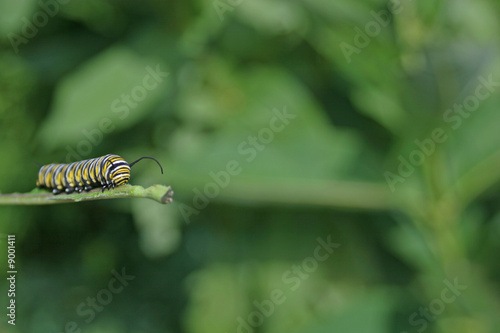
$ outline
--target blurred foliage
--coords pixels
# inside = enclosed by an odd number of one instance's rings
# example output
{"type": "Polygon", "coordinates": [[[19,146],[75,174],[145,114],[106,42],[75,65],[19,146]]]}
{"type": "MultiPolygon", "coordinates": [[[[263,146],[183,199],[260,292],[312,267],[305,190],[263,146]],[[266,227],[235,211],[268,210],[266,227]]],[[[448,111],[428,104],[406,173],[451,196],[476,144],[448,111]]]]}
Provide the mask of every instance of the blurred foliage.
{"type": "Polygon", "coordinates": [[[0,1],[0,156],[0,192],[26,192],[33,189],[38,169],[33,163],[69,162],[115,152],[130,161],[150,155],[160,159],[167,173],[160,175],[155,164],[143,162],[133,168],[131,183],[146,186],[155,183],[171,184],[176,194],[172,205],[164,206],[145,200],[117,200],[45,207],[0,207],[0,303],[6,306],[6,234],[17,235],[17,326],[0,321],[0,332],[67,332],[67,323],[75,322],[83,332],[357,332],[431,332],[478,333],[497,332],[500,325],[500,265],[496,257],[500,247],[499,181],[500,177],[499,82],[500,78],[499,29],[500,5],[495,1],[402,0],[390,2],[375,0],[213,1],[171,2],[166,1],[0,1]],[[135,278],[87,323],[77,307],[107,288],[113,273],[123,269],[135,278]],[[329,237],[340,246],[324,261],[316,261],[295,290],[285,277],[314,258],[318,240],[329,237]],[[471,111],[459,112],[455,107],[477,97],[477,88],[485,79],[495,82],[480,91],[489,93],[471,111]],[[445,281],[456,281],[467,287],[451,303],[442,302],[445,281]],[[285,300],[266,317],[256,304],[265,304],[280,289],[285,300]],[[278,114],[292,114],[279,131],[269,130],[278,114]],[[445,132],[446,141],[428,146],[436,128],[445,132]],[[392,184],[387,183],[387,171],[397,176],[399,169],[411,173],[392,184]],[[424,156],[419,166],[401,166],[417,154],[424,156]],[[249,316],[257,320],[264,318],[254,329],[248,325],[249,316]],[[421,143],[426,141],[429,154],[422,153],[421,143]]]}

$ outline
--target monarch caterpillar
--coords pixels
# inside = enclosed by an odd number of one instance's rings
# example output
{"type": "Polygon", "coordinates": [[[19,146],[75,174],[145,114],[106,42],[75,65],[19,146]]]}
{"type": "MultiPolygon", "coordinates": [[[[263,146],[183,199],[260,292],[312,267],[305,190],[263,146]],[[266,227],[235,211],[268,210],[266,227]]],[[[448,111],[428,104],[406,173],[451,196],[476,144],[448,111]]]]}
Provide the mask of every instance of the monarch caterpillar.
{"type": "Polygon", "coordinates": [[[110,154],[100,157],[67,164],[52,164],[41,166],[36,184],[40,188],[52,189],[52,194],[58,194],[64,191],[69,194],[75,191],[81,193],[83,190],[88,191],[94,188],[102,187],[102,191],[121,185],[128,183],[130,176],[130,168],[139,161],[146,158],[151,159],[157,162],[163,175],[163,169],[160,163],[154,158],[145,156],[129,164],[121,156],[110,154]]]}

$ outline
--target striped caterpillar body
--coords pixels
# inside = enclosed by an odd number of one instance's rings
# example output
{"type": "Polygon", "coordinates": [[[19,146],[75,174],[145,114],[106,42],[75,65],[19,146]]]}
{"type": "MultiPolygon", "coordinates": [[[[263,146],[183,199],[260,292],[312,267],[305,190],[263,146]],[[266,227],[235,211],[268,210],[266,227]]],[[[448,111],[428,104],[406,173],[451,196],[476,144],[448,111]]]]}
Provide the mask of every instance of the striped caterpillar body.
{"type": "Polygon", "coordinates": [[[159,162],[154,158],[145,156],[129,164],[121,157],[117,155],[109,154],[104,156],[92,159],[85,160],[68,164],[51,164],[42,166],[38,174],[38,178],[36,183],[37,187],[42,188],[52,189],[53,194],[58,194],[64,191],[67,193],[87,191],[98,187],[102,187],[102,191],[121,185],[128,183],[130,176],[130,168],[139,161],[145,158],[152,159],[157,162],[163,174],[163,170],[159,162]]]}

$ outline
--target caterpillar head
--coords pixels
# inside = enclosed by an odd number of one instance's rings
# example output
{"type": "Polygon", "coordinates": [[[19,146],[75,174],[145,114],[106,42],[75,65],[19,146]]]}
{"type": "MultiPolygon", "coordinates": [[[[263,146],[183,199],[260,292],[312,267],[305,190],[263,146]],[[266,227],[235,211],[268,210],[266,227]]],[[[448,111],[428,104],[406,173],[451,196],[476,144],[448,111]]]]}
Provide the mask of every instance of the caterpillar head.
{"type": "Polygon", "coordinates": [[[128,183],[130,176],[130,167],[126,161],[120,157],[114,159],[109,167],[109,178],[114,185],[117,186],[122,185],[128,183]]]}
{"type": "Polygon", "coordinates": [[[155,160],[160,167],[162,175],[163,171],[161,164],[154,158],[145,156],[140,158],[137,160],[129,164],[124,160],[120,158],[120,161],[113,163],[110,169],[110,177],[113,183],[117,186],[122,185],[128,183],[130,176],[130,168],[139,161],[145,158],[155,160]]]}

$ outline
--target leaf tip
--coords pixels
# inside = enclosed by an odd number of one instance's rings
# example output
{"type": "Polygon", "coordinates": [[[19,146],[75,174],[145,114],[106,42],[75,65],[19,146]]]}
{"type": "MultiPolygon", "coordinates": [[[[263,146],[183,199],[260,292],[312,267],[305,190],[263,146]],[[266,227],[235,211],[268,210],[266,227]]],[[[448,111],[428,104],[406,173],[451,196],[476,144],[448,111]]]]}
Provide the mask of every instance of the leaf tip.
{"type": "Polygon", "coordinates": [[[165,194],[161,197],[161,203],[166,204],[170,203],[174,200],[173,199],[174,192],[170,187],[165,194]]]}

